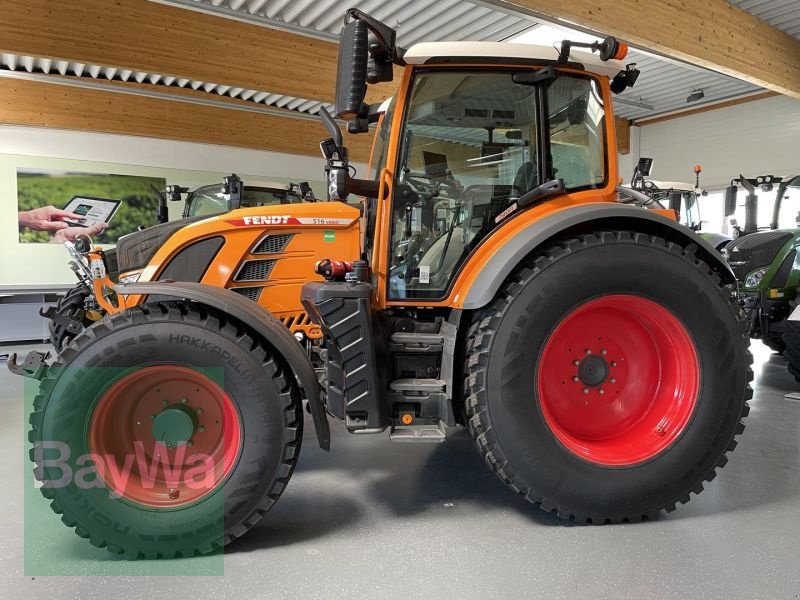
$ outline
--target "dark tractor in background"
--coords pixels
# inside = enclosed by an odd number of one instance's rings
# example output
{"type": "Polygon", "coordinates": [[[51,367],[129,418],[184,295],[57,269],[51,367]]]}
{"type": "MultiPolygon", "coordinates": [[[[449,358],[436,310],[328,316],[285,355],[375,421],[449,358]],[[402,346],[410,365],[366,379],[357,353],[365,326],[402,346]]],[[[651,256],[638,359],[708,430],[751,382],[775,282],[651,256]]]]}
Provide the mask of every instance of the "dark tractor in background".
{"type": "Polygon", "coordinates": [[[800,231],[797,220],[800,212],[800,176],[784,177],[766,175],[748,179],[742,176],[732,181],[726,192],[726,206],[736,206],[739,186],[747,192],[745,200],[745,220],[742,227],[732,218],[734,240],[723,250],[723,254],[736,275],[740,301],[748,316],[750,337],[761,340],[775,352],[784,353],[787,321],[794,305],[800,280],[800,264],[797,259],[797,252],[800,245],[800,231]],[[774,191],[772,206],[759,206],[758,189],[766,193],[774,191]],[[769,222],[764,222],[766,217],[759,218],[759,213],[768,215],[769,222]]]}

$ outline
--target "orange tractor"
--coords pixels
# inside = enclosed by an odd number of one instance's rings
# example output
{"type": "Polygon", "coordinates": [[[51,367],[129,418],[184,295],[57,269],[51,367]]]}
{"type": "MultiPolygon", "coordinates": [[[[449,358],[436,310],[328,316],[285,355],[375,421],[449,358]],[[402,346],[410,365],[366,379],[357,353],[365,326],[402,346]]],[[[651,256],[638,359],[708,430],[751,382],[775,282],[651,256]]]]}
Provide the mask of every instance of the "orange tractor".
{"type": "Polygon", "coordinates": [[[119,280],[108,278],[102,251],[87,244],[72,249],[107,316],[76,336],[51,366],[31,355],[19,369],[42,380],[31,418],[32,455],[43,492],[64,522],[93,543],[130,556],[157,557],[210,552],[243,534],[268,511],[288,484],[300,452],[306,403],[319,445],[330,448],[329,417],[354,434],[382,434],[397,442],[440,442],[451,426],[467,426],[487,464],[511,489],[542,509],[582,522],[640,521],[685,502],[727,461],[748,410],[750,361],[742,318],[728,287],[735,277],[710,245],[670,218],[619,203],[612,96],[634,84],[639,71],[621,62],[627,49],[612,38],[596,44],[563,43],[559,49],[501,43],[424,43],[405,49],[396,46],[394,30],[353,9],[341,36],[336,111],[354,136],[377,127],[368,174],[354,179],[339,126],[323,112],[331,137],[322,143],[331,202],[240,209],[192,222],[149,248],[131,248],[130,257],[148,254],[147,266],[132,275],[119,253],[119,280]],[[403,70],[397,95],[379,106],[365,103],[368,85],[392,80],[396,66],[403,70]],[[351,193],[363,197],[361,209],[341,202],[351,193]]]}

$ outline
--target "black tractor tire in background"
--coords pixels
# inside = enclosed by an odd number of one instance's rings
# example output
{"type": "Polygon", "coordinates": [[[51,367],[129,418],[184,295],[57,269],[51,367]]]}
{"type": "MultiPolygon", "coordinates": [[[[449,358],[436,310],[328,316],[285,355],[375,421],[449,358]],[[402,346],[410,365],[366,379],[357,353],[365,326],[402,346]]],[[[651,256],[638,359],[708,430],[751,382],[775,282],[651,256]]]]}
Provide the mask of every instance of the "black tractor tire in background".
{"type": "MultiPolygon", "coordinates": [[[[35,446],[30,452],[37,479],[46,482],[40,490],[65,523],[94,545],[133,558],[165,558],[210,553],[240,536],[256,524],[278,499],[292,475],[301,446],[303,418],[299,388],[288,366],[268,343],[242,324],[206,307],[182,302],[158,302],[106,317],[75,338],[45,375],[34,402],[29,439],[35,446]],[[66,463],[75,475],[81,467],[79,457],[93,451],[103,456],[93,438],[113,447],[131,436],[152,435],[156,441],[159,420],[182,424],[194,421],[190,433],[172,444],[170,452],[177,453],[181,446],[195,452],[211,439],[209,448],[225,448],[224,470],[203,490],[173,497],[172,484],[123,488],[126,492],[110,498],[110,485],[80,486],[78,477],[53,485],[66,470],[42,462],[49,457],[41,452],[47,443],[58,442],[70,450],[66,463]],[[210,388],[221,403],[228,412],[198,409],[202,401],[201,382],[215,378],[210,388]],[[168,380],[159,387],[135,388],[136,376],[150,372],[168,380]],[[137,403],[146,401],[151,404],[140,409],[137,403]],[[235,415],[229,421],[218,416],[235,415]]],[[[144,481],[134,461],[131,481],[144,481]]],[[[159,438],[167,445],[173,430],[159,438]]],[[[153,441],[153,456],[161,448],[153,441]]]]}
{"type": "Polygon", "coordinates": [[[786,320],[786,330],[783,336],[783,341],[785,345],[783,356],[786,360],[788,364],[788,370],[798,383],[800,383],[800,322],[786,320]]]}
{"type": "MultiPolygon", "coordinates": [[[[85,316],[84,308],[86,299],[89,295],[89,291],[85,285],[79,285],[72,288],[64,295],[59,298],[55,308],[57,314],[65,317],[69,317],[75,313],[84,328],[88,327],[94,322],[85,316]]],[[[48,325],[51,343],[58,353],[77,335],[69,332],[65,326],[50,318],[48,325]]]]}
{"type": "Polygon", "coordinates": [[[783,354],[786,348],[786,344],[783,335],[774,335],[762,338],[762,342],[769,348],[774,352],[778,354],[783,354]]]}
{"type": "MultiPolygon", "coordinates": [[[[686,248],[657,237],[627,231],[611,231],[565,239],[536,254],[513,274],[490,305],[473,317],[466,353],[464,389],[469,430],[486,463],[511,489],[548,512],[580,522],[600,524],[655,518],[661,510],[671,511],[703,490],[703,482],[712,480],[738,442],[734,438],[743,431],[753,372],[743,314],[717,273],[695,256],[692,245],[686,248]],[[675,323],[695,360],[687,372],[679,351],[672,357],[678,373],[692,373],[695,392],[684,410],[684,425],[671,429],[667,445],[657,446],[662,424],[643,429],[654,450],[645,456],[645,446],[619,445],[619,457],[600,458],[604,444],[616,444],[616,435],[626,443],[645,419],[617,428],[613,408],[631,398],[616,385],[635,385],[632,378],[610,378],[615,337],[622,345],[637,324],[612,330],[604,339],[596,335],[584,345],[553,345],[567,323],[593,306],[613,301],[622,303],[619,309],[610,309],[609,318],[628,319],[628,302],[654,309],[668,319],[654,320],[644,312],[636,313],[666,340],[672,335],[663,323],[675,323]],[[564,354],[564,373],[573,368],[574,377],[541,367],[543,358],[564,354]],[[611,420],[603,438],[584,417],[587,413],[611,420]],[[577,388],[558,397],[569,401],[556,406],[541,391],[568,391],[571,385],[577,388]],[[562,409],[561,415],[574,429],[568,431],[552,416],[562,409]],[[599,385],[598,373],[606,378],[599,385]]],[[[670,355],[668,348],[640,337],[657,362],[670,355]]],[[[605,309],[599,309],[598,328],[607,327],[605,309]]],[[[627,355],[629,371],[639,359],[634,351],[627,355]]],[[[661,417],[654,411],[644,413],[649,424],[661,417]]],[[[657,374],[653,389],[662,389],[657,374]]]]}

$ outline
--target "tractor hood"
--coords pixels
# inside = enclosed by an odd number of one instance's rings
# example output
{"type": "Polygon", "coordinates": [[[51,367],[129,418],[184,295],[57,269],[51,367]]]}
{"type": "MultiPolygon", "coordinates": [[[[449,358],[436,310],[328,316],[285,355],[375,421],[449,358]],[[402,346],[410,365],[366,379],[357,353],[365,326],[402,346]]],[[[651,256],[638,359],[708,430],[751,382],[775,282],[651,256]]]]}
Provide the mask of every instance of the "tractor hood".
{"type": "Polygon", "coordinates": [[[777,230],[748,234],[733,241],[724,249],[723,253],[736,276],[741,282],[753,270],[770,265],[780,250],[793,236],[792,231],[777,230]]]}
{"type": "Polygon", "coordinates": [[[207,219],[214,215],[200,215],[156,225],[126,235],[119,238],[116,250],[119,274],[144,268],[150,261],[158,249],[175,233],[182,228],[192,223],[207,219]]]}

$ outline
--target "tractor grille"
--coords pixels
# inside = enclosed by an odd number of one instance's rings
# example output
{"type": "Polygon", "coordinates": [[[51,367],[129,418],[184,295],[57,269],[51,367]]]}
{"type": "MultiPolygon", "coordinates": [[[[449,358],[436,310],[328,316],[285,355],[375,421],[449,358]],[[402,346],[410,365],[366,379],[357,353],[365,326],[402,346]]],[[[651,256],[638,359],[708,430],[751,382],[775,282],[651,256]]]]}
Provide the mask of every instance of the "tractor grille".
{"type": "Polygon", "coordinates": [[[253,301],[257,302],[260,296],[261,290],[264,288],[260,287],[239,287],[237,288],[230,288],[235,292],[253,301]]]}
{"type": "Polygon", "coordinates": [[[234,281],[266,281],[270,276],[276,262],[276,260],[247,260],[242,266],[234,278],[234,281]]]}
{"type": "Polygon", "coordinates": [[[267,235],[260,241],[252,251],[252,254],[270,254],[283,252],[294,236],[294,234],[277,234],[275,235],[267,235]]]}

